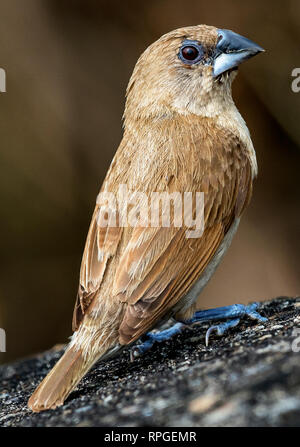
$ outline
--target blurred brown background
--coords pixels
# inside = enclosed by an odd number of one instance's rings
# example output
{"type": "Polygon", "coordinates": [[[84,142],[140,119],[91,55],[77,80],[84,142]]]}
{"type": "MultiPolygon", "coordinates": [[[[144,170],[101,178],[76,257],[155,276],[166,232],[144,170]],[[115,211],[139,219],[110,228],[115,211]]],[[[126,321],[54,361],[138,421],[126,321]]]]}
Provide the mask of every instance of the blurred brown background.
{"type": "Polygon", "coordinates": [[[252,203],[242,222],[240,229],[225,259],[199,301],[203,307],[265,299],[281,295],[297,295],[300,291],[299,262],[300,258],[299,227],[300,184],[299,180],[300,140],[299,112],[300,95],[291,91],[292,69],[300,66],[300,0],[277,1],[191,0],[114,1],[94,0],[0,0],[0,66],[7,71],[7,92],[0,95],[0,118],[1,170],[0,180],[1,216],[0,325],[7,332],[7,353],[0,353],[0,362],[6,362],[48,348],[57,343],[64,342],[71,333],[71,316],[78,283],[78,275],[82,251],[97,193],[122,135],[121,120],[126,85],[138,56],[151,43],[165,33],[181,26],[204,23],[234,30],[252,39],[267,49],[266,53],[243,65],[234,86],[234,98],[250,129],[257,152],[259,172],[252,203]]]}

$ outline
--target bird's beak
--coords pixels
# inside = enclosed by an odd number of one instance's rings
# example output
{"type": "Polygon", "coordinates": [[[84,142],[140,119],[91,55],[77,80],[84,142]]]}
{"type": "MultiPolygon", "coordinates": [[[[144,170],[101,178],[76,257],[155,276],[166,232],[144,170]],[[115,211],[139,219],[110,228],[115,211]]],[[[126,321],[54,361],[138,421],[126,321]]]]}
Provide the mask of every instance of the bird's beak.
{"type": "Polygon", "coordinates": [[[213,65],[213,76],[216,77],[229,70],[236,67],[241,63],[259,53],[265,51],[260,46],[248,39],[230,30],[222,29],[218,29],[219,40],[216,47],[215,55],[213,65]]]}

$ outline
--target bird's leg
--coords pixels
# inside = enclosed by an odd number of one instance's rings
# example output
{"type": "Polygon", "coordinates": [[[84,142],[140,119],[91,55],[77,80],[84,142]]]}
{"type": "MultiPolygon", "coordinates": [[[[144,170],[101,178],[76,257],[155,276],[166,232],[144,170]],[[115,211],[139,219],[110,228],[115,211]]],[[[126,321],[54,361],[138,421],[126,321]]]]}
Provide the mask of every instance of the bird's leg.
{"type": "Polygon", "coordinates": [[[191,319],[176,323],[176,324],[169,329],[153,333],[147,333],[142,340],[142,344],[136,346],[131,352],[131,360],[143,354],[151,348],[155,342],[159,342],[167,340],[180,332],[184,327],[196,324],[222,320],[228,320],[226,322],[211,326],[206,332],[205,341],[208,346],[210,334],[214,332],[219,336],[223,335],[230,328],[237,326],[243,317],[248,317],[256,321],[265,322],[269,319],[260,315],[257,311],[260,305],[259,303],[253,303],[249,305],[238,304],[206,310],[197,311],[191,319]]]}
{"type": "Polygon", "coordinates": [[[171,338],[175,335],[181,332],[181,330],[185,327],[185,323],[178,322],[166,330],[155,332],[149,332],[144,335],[141,339],[142,343],[133,347],[130,352],[130,357],[131,361],[147,352],[153,345],[156,342],[160,342],[165,341],[171,338]]]}
{"type": "Polygon", "coordinates": [[[260,315],[257,311],[260,305],[259,303],[253,303],[249,305],[237,304],[207,310],[197,311],[191,319],[184,322],[186,325],[190,325],[209,322],[212,321],[225,320],[229,321],[212,326],[207,330],[205,340],[207,345],[208,345],[211,332],[216,332],[220,336],[224,334],[229,328],[237,326],[243,317],[248,317],[256,321],[265,322],[267,321],[267,318],[260,315]]]}

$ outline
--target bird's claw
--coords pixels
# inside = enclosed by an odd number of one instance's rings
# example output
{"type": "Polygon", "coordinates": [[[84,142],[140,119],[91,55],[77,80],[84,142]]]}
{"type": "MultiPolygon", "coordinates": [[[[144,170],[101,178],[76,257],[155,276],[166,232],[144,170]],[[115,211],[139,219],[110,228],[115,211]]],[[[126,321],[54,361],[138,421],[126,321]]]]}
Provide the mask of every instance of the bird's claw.
{"type": "Polygon", "coordinates": [[[214,325],[210,327],[209,328],[206,333],[205,338],[205,343],[207,347],[209,343],[209,339],[212,332],[215,332],[218,336],[222,336],[229,328],[237,326],[239,324],[240,320],[238,317],[237,319],[233,319],[226,322],[218,325],[214,325]]]}

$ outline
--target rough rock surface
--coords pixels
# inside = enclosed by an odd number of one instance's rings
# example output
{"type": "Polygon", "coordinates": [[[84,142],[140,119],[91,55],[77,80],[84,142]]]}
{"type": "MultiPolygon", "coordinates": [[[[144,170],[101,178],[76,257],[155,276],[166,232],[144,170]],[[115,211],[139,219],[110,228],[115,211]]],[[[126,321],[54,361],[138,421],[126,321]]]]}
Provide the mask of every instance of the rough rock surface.
{"type": "Polygon", "coordinates": [[[300,299],[280,298],[263,304],[260,313],[270,318],[265,325],[245,320],[221,339],[213,335],[207,348],[203,341],[208,324],[187,329],[170,341],[155,345],[148,354],[130,363],[128,350],[124,351],[120,356],[106,363],[98,363],[82,381],[63,406],[55,410],[34,414],[25,405],[35,387],[60,357],[62,351],[52,350],[35,357],[0,367],[0,426],[167,426],[172,427],[195,426],[300,426],[300,299]]]}

